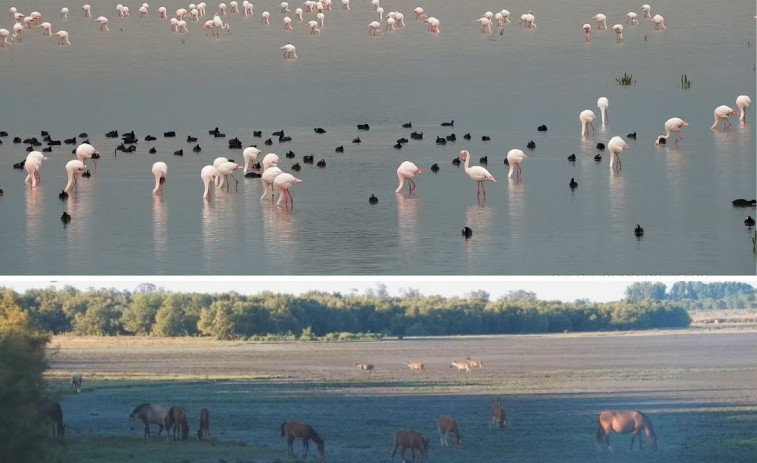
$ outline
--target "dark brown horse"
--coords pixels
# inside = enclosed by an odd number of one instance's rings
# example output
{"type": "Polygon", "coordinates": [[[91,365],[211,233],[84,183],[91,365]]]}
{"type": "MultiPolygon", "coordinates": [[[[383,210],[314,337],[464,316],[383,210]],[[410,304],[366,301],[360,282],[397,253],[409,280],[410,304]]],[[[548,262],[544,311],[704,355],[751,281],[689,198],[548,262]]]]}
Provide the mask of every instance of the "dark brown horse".
{"type": "Polygon", "coordinates": [[[45,400],[40,406],[40,413],[41,419],[50,423],[51,427],[51,432],[53,437],[63,437],[64,433],[63,416],[62,408],[58,402],[52,402],[45,400]]]}
{"type": "Polygon", "coordinates": [[[460,434],[457,422],[452,418],[445,415],[439,416],[437,421],[439,434],[442,447],[443,446],[448,446],[447,437],[450,433],[455,435],[455,443],[457,446],[461,446],[460,438],[460,434]]]}
{"type": "Polygon", "coordinates": [[[610,435],[612,431],[623,434],[628,433],[632,433],[632,440],[629,448],[632,449],[635,440],[638,436],[639,448],[642,449],[642,431],[646,434],[649,441],[649,445],[653,452],[657,450],[656,436],[651,422],[646,415],[639,411],[625,412],[617,412],[606,410],[600,413],[598,417],[598,427],[596,435],[598,450],[602,443],[603,438],[608,446],[608,450],[612,451],[609,440],[610,435]]]}
{"type": "Polygon", "coordinates": [[[132,428],[133,430],[133,425],[137,420],[141,420],[145,426],[145,439],[151,435],[149,424],[159,424],[158,436],[162,431],[165,424],[165,420],[170,407],[166,405],[155,405],[147,403],[143,403],[135,408],[129,417],[129,422],[132,423],[132,428]]]}
{"type": "Polygon", "coordinates": [[[173,441],[178,440],[179,436],[183,440],[187,440],[189,431],[188,422],[184,408],[179,406],[171,406],[165,419],[165,426],[169,439],[171,431],[173,431],[173,441]]]}
{"type": "Polygon", "coordinates": [[[392,461],[393,463],[396,451],[400,447],[402,447],[401,453],[401,457],[404,463],[404,456],[406,449],[410,448],[412,453],[412,461],[415,462],[415,450],[419,450],[422,462],[427,457],[429,441],[421,435],[421,433],[417,431],[397,431],[394,436],[394,447],[392,453],[392,461]]]}
{"type": "Polygon", "coordinates": [[[508,424],[507,417],[500,399],[497,399],[493,405],[492,405],[490,422],[489,423],[489,428],[495,425],[500,429],[505,428],[508,424]]]}
{"type": "Polygon", "coordinates": [[[289,422],[281,423],[281,437],[286,436],[288,449],[290,455],[294,456],[293,449],[293,443],[296,438],[301,438],[303,442],[303,457],[307,456],[309,445],[309,440],[313,440],[317,446],[319,454],[322,460],[324,453],[324,442],[311,426],[307,424],[291,421],[289,422]]]}
{"type": "Polygon", "coordinates": [[[82,379],[82,374],[76,373],[72,374],[70,382],[73,390],[77,393],[81,393],[82,379]]]}
{"type": "Polygon", "coordinates": [[[210,427],[210,412],[207,408],[203,408],[200,412],[200,419],[198,431],[197,435],[199,441],[205,438],[210,439],[211,437],[209,429],[210,427]]]}

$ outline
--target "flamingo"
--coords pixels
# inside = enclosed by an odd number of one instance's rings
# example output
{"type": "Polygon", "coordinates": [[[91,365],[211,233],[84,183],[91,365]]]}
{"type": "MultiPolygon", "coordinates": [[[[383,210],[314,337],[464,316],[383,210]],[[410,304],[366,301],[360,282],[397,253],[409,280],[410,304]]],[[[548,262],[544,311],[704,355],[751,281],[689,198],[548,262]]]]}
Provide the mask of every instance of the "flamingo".
{"type": "Polygon", "coordinates": [[[464,167],[465,173],[472,179],[477,182],[477,198],[480,198],[481,191],[483,190],[484,201],[487,198],[483,181],[492,181],[496,183],[496,179],[490,174],[488,170],[480,166],[469,167],[470,159],[470,153],[466,150],[461,150],[459,157],[465,162],[464,167]]]}
{"type": "Polygon", "coordinates": [[[203,197],[203,199],[210,199],[211,197],[210,186],[215,180],[218,174],[217,169],[211,165],[207,165],[202,168],[200,175],[205,187],[203,197]]]}
{"type": "Polygon", "coordinates": [[[140,14],[140,18],[147,18],[149,13],[148,7],[142,6],[138,9],[138,10],[140,14]]]}
{"type": "Polygon", "coordinates": [[[164,7],[160,7],[158,8],[159,16],[162,19],[166,19],[167,17],[167,9],[164,7]]]}
{"type": "Polygon", "coordinates": [[[627,143],[619,136],[615,136],[610,139],[607,145],[608,149],[611,154],[610,168],[613,169],[616,158],[619,172],[621,169],[621,163],[619,155],[625,149],[629,147],[627,143]]]}
{"type": "Polygon", "coordinates": [[[243,166],[234,162],[228,161],[219,164],[216,168],[219,176],[221,178],[220,183],[218,187],[221,189],[225,181],[227,185],[227,192],[229,188],[229,184],[226,177],[231,176],[235,181],[235,189],[238,189],[238,181],[233,174],[234,171],[238,169],[243,168],[243,166]]]}
{"type": "Polygon", "coordinates": [[[276,204],[280,205],[283,199],[285,205],[293,206],[294,201],[290,190],[292,186],[302,182],[302,180],[297,178],[290,174],[282,172],[274,178],[274,184],[279,190],[279,199],[276,204]]]}
{"type": "Polygon", "coordinates": [[[394,193],[400,193],[403,188],[405,180],[407,180],[409,185],[409,190],[408,194],[412,194],[412,193],[416,187],[413,177],[417,174],[423,173],[424,172],[413,163],[409,161],[405,161],[401,163],[397,170],[397,175],[399,180],[399,184],[394,193]]]}
{"type": "Polygon", "coordinates": [[[322,28],[324,27],[325,21],[325,15],[322,13],[318,13],[316,16],[318,23],[319,27],[322,28]]]}
{"type": "Polygon", "coordinates": [[[163,162],[155,162],[152,167],[152,172],[155,178],[155,186],[153,190],[152,189],[152,194],[157,194],[160,190],[162,193],[162,184],[165,180],[167,173],[167,164],[163,162]]]}
{"type": "Polygon", "coordinates": [[[91,6],[88,4],[83,4],[82,7],[83,13],[85,18],[90,18],[91,16],[91,6]]]}
{"type": "Polygon", "coordinates": [[[590,42],[590,37],[591,25],[589,24],[585,24],[584,23],[583,28],[585,35],[585,40],[586,42],[590,42]]]}
{"type": "Polygon", "coordinates": [[[303,10],[301,8],[297,8],[294,13],[300,23],[301,22],[304,20],[303,14],[303,10]]]}
{"type": "Polygon", "coordinates": [[[440,29],[439,28],[440,22],[437,18],[433,17],[429,17],[423,21],[429,25],[428,32],[439,34],[440,33],[440,29]]]}
{"type": "Polygon", "coordinates": [[[206,12],[206,4],[205,2],[201,2],[196,5],[196,6],[199,12],[200,17],[205,16],[206,12]]]}
{"type": "Polygon", "coordinates": [[[91,145],[87,143],[83,143],[77,147],[75,153],[78,160],[85,164],[87,159],[91,159],[95,167],[95,171],[97,171],[97,163],[96,159],[100,158],[99,152],[91,145]]]}
{"type": "Polygon", "coordinates": [[[627,25],[630,21],[631,26],[638,26],[638,16],[636,12],[628,12],[626,15],[627,20],[626,21],[627,25]]]}
{"type": "Polygon", "coordinates": [[[510,14],[511,14],[508,10],[504,9],[499,12],[502,16],[503,20],[505,23],[509,23],[511,22],[509,18],[510,14]]]}
{"type": "Polygon", "coordinates": [[[278,167],[279,161],[280,163],[280,158],[274,153],[268,153],[263,158],[262,162],[263,172],[273,167],[278,167]]]}
{"type": "Polygon", "coordinates": [[[31,29],[32,27],[32,23],[35,23],[35,19],[33,17],[29,16],[25,17],[24,18],[23,23],[27,29],[31,29]]]}
{"type": "Polygon", "coordinates": [[[178,20],[176,24],[178,33],[183,33],[188,32],[186,20],[178,20]]]}
{"type": "Polygon", "coordinates": [[[9,16],[12,20],[18,12],[17,8],[12,6],[9,10],[9,16]]]}
{"type": "MultiPolygon", "coordinates": [[[[212,165],[217,169],[218,169],[220,165],[224,163],[229,162],[229,159],[225,157],[219,157],[215,158],[212,165]]],[[[221,175],[217,175],[215,179],[215,185],[218,189],[219,188],[223,185],[224,179],[221,175]]]]}
{"type": "Polygon", "coordinates": [[[644,18],[651,18],[651,10],[650,5],[646,4],[641,5],[641,9],[644,13],[644,18]]]}
{"type": "Polygon", "coordinates": [[[286,44],[279,49],[284,50],[284,55],[283,55],[285,59],[295,59],[297,58],[295,45],[290,44],[286,44]]]}
{"type": "Polygon", "coordinates": [[[243,16],[246,17],[254,14],[253,11],[253,4],[248,1],[249,0],[245,0],[242,2],[243,12],[243,16]]]}
{"type": "Polygon", "coordinates": [[[275,178],[279,175],[283,173],[280,168],[273,166],[265,170],[261,177],[261,180],[264,186],[264,190],[263,194],[260,199],[263,200],[270,193],[273,202],[275,196],[273,188],[275,178]]]}
{"type": "Polygon", "coordinates": [[[738,111],[726,105],[722,105],[717,107],[714,111],[714,115],[715,119],[714,124],[710,127],[715,130],[720,120],[723,120],[723,126],[724,130],[728,130],[731,125],[728,119],[728,116],[738,114],[738,111]]]}
{"type": "Polygon", "coordinates": [[[396,21],[393,17],[388,17],[386,21],[386,25],[385,29],[388,31],[396,31],[396,21]]]}
{"type": "Polygon", "coordinates": [[[374,36],[379,35],[383,35],[383,32],[380,21],[372,21],[367,25],[369,34],[374,36]]]}
{"type": "Polygon", "coordinates": [[[63,190],[63,192],[68,193],[71,188],[78,186],[77,179],[78,173],[84,170],[85,166],[83,162],[77,159],[78,160],[72,160],[67,163],[65,167],[67,174],[68,181],[66,186],[63,190]]]}
{"type": "Polygon", "coordinates": [[[591,18],[597,21],[597,29],[598,31],[603,30],[607,30],[607,19],[605,15],[600,13],[599,13],[594,16],[591,18]]]}
{"type": "Polygon", "coordinates": [[[283,18],[284,29],[285,31],[289,31],[293,30],[292,26],[291,25],[292,20],[288,16],[283,18]]]}
{"type": "MultiPolygon", "coordinates": [[[[178,32],[178,22],[180,21],[175,18],[170,18],[169,23],[171,27],[171,32],[178,32]]],[[[210,26],[207,28],[211,28],[214,26],[213,25],[212,21],[208,21],[207,23],[205,24],[210,26]]],[[[206,36],[207,38],[207,34],[206,32],[206,36]]]]}
{"type": "Polygon", "coordinates": [[[4,47],[5,45],[9,45],[8,38],[10,34],[9,30],[8,29],[0,28],[0,47],[4,47]]]}
{"type": "Polygon", "coordinates": [[[380,7],[376,9],[376,12],[378,16],[378,21],[383,21],[383,17],[384,9],[380,7]]]}
{"type": "Polygon", "coordinates": [[[621,24],[617,24],[612,27],[612,28],[616,33],[616,42],[618,43],[622,43],[624,42],[623,35],[623,27],[621,24]]]}
{"type": "Polygon", "coordinates": [[[22,39],[23,25],[19,23],[17,23],[13,25],[13,29],[14,33],[12,37],[12,38],[20,43],[22,42],[22,39]]]}
{"type": "Polygon", "coordinates": [[[28,154],[24,163],[24,167],[28,174],[25,179],[25,183],[31,183],[31,187],[36,187],[41,180],[39,172],[43,162],[47,159],[40,151],[33,151],[28,154]]]}
{"type": "Polygon", "coordinates": [[[536,28],[535,23],[535,17],[530,9],[528,12],[521,15],[521,21],[519,22],[523,23],[525,29],[526,28],[536,28]]]}
{"type": "Polygon", "coordinates": [[[261,23],[265,25],[270,25],[270,13],[267,11],[263,11],[265,12],[261,13],[261,23]]]}
{"type": "Polygon", "coordinates": [[[281,9],[281,13],[289,13],[290,11],[288,2],[282,2],[280,5],[281,9]]]}
{"type": "Polygon", "coordinates": [[[520,180],[521,174],[521,164],[523,160],[527,158],[527,156],[522,150],[516,149],[511,149],[506,156],[508,163],[510,167],[508,175],[508,178],[512,178],[514,170],[516,171],[516,178],[520,180]]]}
{"type": "Polygon", "coordinates": [[[595,115],[592,111],[587,109],[581,112],[579,116],[581,123],[581,136],[588,136],[588,126],[586,125],[591,125],[592,131],[594,131],[593,122],[595,115]]]}
{"type": "Polygon", "coordinates": [[[667,29],[664,22],[664,17],[658,14],[653,16],[650,20],[655,23],[655,30],[659,30],[660,25],[664,30],[668,30],[667,29]]]}
{"type": "Polygon", "coordinates": [[[245,163],[243,173],[245,173],[249,170],[252,171],[258,155],[262,152],[255,147],[249,147],[244,149],[242,154],[245,163]]]}
{"type": "Polygon", "coordinates": [[[607,110],[609,107],[609,102],[608,98],[604,97],[600,97],[597,101],[597,105],[600,110],[602,121],[602,126],[605,127],[607,126],[608,117],[607,116],[607,110]]]}
{"type": "Polygon", "coordinates": [[[228,15],[227,14],[227,6],[225,3],[221,3],[218,5],[219,11],[219,13],[224,16],[228,15]]]}
{"type": "Polygon", "coordinates": [[[427,15],[422,7],[416,7],[413,11],[416,15],[416,19],[424,19],[428,18],[428,15],[427,15]]]}
{"type": "Polygon", "coordinates": [[[69,9],[66,7],[62,7],[64,8],[61,8],[59,17],[63,19],[67,19],[67,14],[69,13],[69,9]]]}
{"type": "Polygon", "coordinates": [[[311,35],[320,34],[321,31],[318,27],[318,22],[314,20],[312,20],[308,22],[308,26],[310,27],[310,33],[311,35]]]}
{"type": "Polygon", "coordinates": [[[658,136],[655,142],[655,145],[659,145],[661,143],[665,143],[670,136],[674,133],[676,133],[676,138],[674,144],[676,148],[679,141],[683,140],[683,134],[679,139],[677,134],[682,127],[688,126],[688,123],[680,118],[675,117],[667,120],[664,125],[667,134],[658,136]]]}
{"type": "Polygon", "coordinates": [[[350,0],[342,0],[342,9],[345,10],[350,10],[350,0]]]}
{"type": "Polygon", "coordinates": [[[484,33],[488,31],[489,34],[493,33],[492,32],[492,20],[486,17],[482,17],[476,20],[482,27],[480,32],[484,33]]]}
{"type": "Polygon", "coordinates": [[[219,29],[226,30],[230,31],[231,28],[229,24],[223,22],[218,14],[216,14],[213,19],[214,25],[216,31],[217,37],[220,37],[220,33],[219,29]]]}
{"type": "Polygon", "coordinates": [[[231,1],[230,3],[229,1],[230,13],[233,14],[237,14],[239,13],[238,6],[238,2],[236,1],[231,1]]]}
{"type": "Polygon", "coordinates": [[[94,21],[100,23],[100,31],[102,32],[109,31],[108,24],[108,20],[105,16],[100,16],[94,21]]]}
{"type": "Polygon", "coordinates": [[[739,117],[740,122],[745,123],[746,121],[746,108],[751,104],[751,100],[749,96],[745,95],[741,95],[737,97],[736,102],[737,105],[740,110],[740,119],[739,117]]]}
{"type": "Polygon", "coordinates": [[[404,20],[404,14],[403,14],[399,12],[395,12],[395,16],[396,26],[399,27],[405,27],[404,20]]]}
{"type": "Polygon", "coordinates": [[[123,8],[123,17],[130,17],[129,8],[125,6],[123,8]]]}
{"type": "Polygon", "coordinates": [[[371,5],[374,10],[378,9],[380,5],[380,0],[371,0],[371,5]]]}

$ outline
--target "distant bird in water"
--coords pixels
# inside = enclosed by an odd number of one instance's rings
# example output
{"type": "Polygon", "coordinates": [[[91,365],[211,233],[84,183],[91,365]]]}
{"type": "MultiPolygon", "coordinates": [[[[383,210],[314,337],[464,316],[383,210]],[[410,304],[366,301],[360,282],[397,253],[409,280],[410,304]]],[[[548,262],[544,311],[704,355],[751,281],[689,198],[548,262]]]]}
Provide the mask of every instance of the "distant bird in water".
{"type": "Polygon", "coordinates": [[[411,128],[413,123],[409,122],[407,123],[402,124],[402,127],[405,128],[411,128]]]}
{"type": "Polygon", "coordinates": [[[665,144],[670,136],[675,133],[676,137],[674,143],[676,147],[679,141],[683,140],[683,134],[679,138],[677,134],[681,128],[688,126],[687,122],[680,118],[675,117],[667,120],[664,125],[667,134],[658,136],[654,145],[665,144]]]}
{"type": "Polygon", "coordinates": [[[664,17],[658,14],[653,16],[650,20],[655,23],[655,30],[659,30],[660,26],[661,27],[665,30],[667,30],[667,27],[665,25],[664,21],[664,17]]]}
{"type": "Polygon", "coordinates": [[[372,193],[369,199],[369,203],[372,204],[377,204],[378,202],[378,198],[374,195],[372,193]]]}
{"type": "Polygon", "coordinates": [[[435,173],[438,173],[439,169],[439,167],[437,163],[433,163],[430,169],[430,170],[435,173]]]}
{"type": "Polygon", "coordinates": [[[757,200],[753,199],[751,200],[741,199],[737,199],[732,201],[733,208],[734,207],[753,207],[757,204],[757,200]]]}
{"type": "Polygon", "coordinates": [[[573,162],[577,161],[576,160],[576,155],[574,154],[572,154],[567,157],[568,161],[573,162]]]}
{"type": "Polygon", "coordinates": [[[541,125],[537,127],[537,131],[542,132],[546,132],[548,129],[546,125],[541,125]]]}
{"type": "Polygon", "coordinates": [[[407,180],[409,185],[409,189],[408,194],[412,194],[412,193],[416,187],[413,177],[417,174],[423,173],[424,172],[413,163],[409,161],[405,161],[397,168],[397,173],[399,184],[394,193],[400,193],[403,188],[405,180],[407,180]]]}
{"type": "Polygon", "coordinates": [[[636,131],[631,133],[627,134],[627,138],[634,139],[638,138],[637,137],[636,131]]]}
{"type": "Polygon", "coordinates": [[[473,232],[471,228],[467,226],[464,226],[462,230],[462,236],[467,239],[471,237],[472,237],[473,232]]]}
{"type": "Polygon", "coordinates": [[[466,150],[462,150],[459,157],[464,163],[464,169],[467,175],[473,180],[477,182],[477,198],[480,198],[481,191],[483,191],[483,197],[485,202],[486,196],[485,186],[483,182],[488,181],[496,182],[496,180],[492,174],[486,169],[480,166],[469,167],[470,159],[470,153],[466,150]]]}
{"type": "Polygon", "coordinates": [[[596,149],[600,150],[604,150],[606,146],[605,145],[605,144],[600,142],[596,144],[596,149]]]}
{"type": "Polygon", "coordinates": [[[156,194],[160,191],[162,191],[162,185],[165,180],[167,173],[167,164],[163,162],[155,162],[152,167],[152,172],[155,178],[155,186],[153,190],[152,189],[152,194],[156,194]]]}
{"type": "Polygon", "coordinates": [[[450,127],[454,127],[454,120],[449,121],[451,122],[445,122],[441,123],[441,126],[450,127]]]}
{"type": "Polygon", "coordinates": [[[595,162],[601,162],[602,158],[601,154],[597,153],[594,157],[595,162]]]}
{"type": "Polygon", "coordinates": [[[591,39],[590,40],[591,25],[589,24],[585,24],[583,25],[583,29],[585,36],[585,41],[590,43],[591,39]]]}
{"type": "Polygon", "coordinates": [[[578,187],[578,183],[573,179],[575,178],[571,178],[571,180],[569,184],[570,189],[573,190],[578,187]]]}
{"type": "Polygon", "coordinates": [[[61,220],[63,223],[67,223],[71,222],[71,216],[65,211],[62,213],[61,220]]]}
{"type": "Polygon", "coordinates": [[[749,227],[755,226],[755,220],[750,216],[749,216],[744,220],[744,224],[749,227]]]}
{"type": "Polygon", "coordinates": [[[644,235],[644,229],[638,224],[637,223],[635,230],[634,228],[634,233],[636,237],[640,237],[644,235]]]}
{"type": "Polygon", "coordinates": [[[507,158],[510,168],[508,178],[512,178],[515,169],[516,174],[516,178],[520,179],[522,171],[520,164],[528,157],[522,150],[516,149],[512,149],[507,153],[507,158]]]}
{"type": "Polygon", "coordinates": [[[751,100],[749,96],[745,95],[741,95],[737,97],[736,102],[737,106],[740,110],[740,119],[739,117],[740,122],[745,123],[746,121],[746,108],[751,104],[751,100]]]}
{"type": "Polygon", "coordinates": [[[728,119],[729,116],[738,114],[738,111],[726,105],[719,105],[714,111],[714,123],[711,127],[711,129],[716,129],[718,125],[721,120],[723,121],[723,129],[726,130],[730,129],[731,124],[728,119]]]}

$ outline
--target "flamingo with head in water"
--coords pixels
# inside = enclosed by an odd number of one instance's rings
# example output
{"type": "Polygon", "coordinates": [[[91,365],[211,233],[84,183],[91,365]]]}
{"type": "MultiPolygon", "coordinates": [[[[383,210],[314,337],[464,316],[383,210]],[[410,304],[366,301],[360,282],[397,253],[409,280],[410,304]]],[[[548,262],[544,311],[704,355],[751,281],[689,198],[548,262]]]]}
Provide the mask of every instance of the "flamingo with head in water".
{"type": "Polygon", "coordinates": [[[622,43],[624,42],[623,33],[623,27],[621,24],[617,24],[612,27],[612,28],[616,33],[616,42],[618,43],[622,43]]]}
{"type": "Polygon", "coordinates": [[[274,178],[274,185],[279,189],[279,199],[276,204],[280,205],[283,199],[285,206],[293,206],[294,201],[290,189],[295,185],[303,181],[288,173],[281,173],[274,178]]]}
{"type": "Polygon", "coordinates": [[[221,189],[225,181],[227,186],[227,192],[229,188],[229,183],[227,179],[230,175],[235,181],[235,189],[238,189],[239,182],[233,174],[234,171],[238,169],[243,168],[243,166],[234,162],[229,161],[221,163],[217,166],[218,175],[221,179],[219,186],[221,189]]]}
{"type": "Polygon", "coordinates": [[[607,145],[608,150],[611,154],[610,168],[613,169],[616,159],[618,167],[617,170],[620,171],[621,169],[621,163],[619,155],[625,149],[629,147],[627,143],[619,136],[615,136],[610,139],[607,145]]]}
{"type": "Polygon", "coordinates": [[[273,166],[266,169],[261,176],[261,181],[263,184],[264,192],[260,199],[263,200],[270,194],[273,202],[275,196],[273,188],[275,178],[282,173],[281,169],[275,166],[273,166]]]}
{"type": "Polygon", "coordinates": [[[295,59],[297,58],[296,49],[294,45],[290,44],[283,45],[280,49],[284,51],[283,55],[285,59],[295,59]]]}
{"type": "Polygon", "coordinates": [[[517,179],[520,179],[522,174],[521,163],[528,157],[522,150],[518,149],[511,149],[508,153],[506,158],[510,167],[509,169],[508,178],[512,178],[514,173],[515,173],[517,179]]]}
{"type": "Polygon", "coordinates": [[[155,184],[152,194],[157,194],[160,190],[162,193],[162,185],[165,180],[167,173],[167,164],[163,162],[155,162],[152,167],[152,172],[155,178],[155,184]]]}
{"type": "Polygon", "coordinates": [[[607,19],[605,15],[600,13],[599,13],[594,16],[591,18],[597,21],[597,30],[599,31],[603,30],[607,30],[607,19]]]}
{"type": "Polygon", "coordinates": [[[3,47],[10,44],[8,40],[10,33],[8,29],[0,28],[0,47],[3,47]]]}
{"type": "Polygon", "coordinates": [[[61,45],[71,45],[71,43],[69,40],[69,34],[67,31],[61,30],[55,33],[55,34],[58,38],[58,44],[61,45]]]}
{"type": "Polygon", "coordinates": [[[76,188],[78,185],[77,178],[78,174],[84,170],[85,166],[83,162],[77,159],[78,160],[72,160],[67,163],[65,167],[67,173],[67,177],[68,181],[66,187],[62,190],[67,194],[72,187],[76,188]]]}
{"type": "Polygon", "coordinates": [[[33,151],[28,154],[24,163],[24,167],[28,174],[25,179],[25,183],[31,183],[31,187],[36,187],[41,180],[41,177],[39,171],[43,162],[48,159],[40,151],[33,151]]]}
{"type": "Polygon", "coordinates": [[[585,34],[585,40],[586,42],[590,42],[590,37],[591,25],[587,23],[583,25],[583,30],[585,34]]]}
{"type": "Polygon", "coordinates": [[[711,129],[715,129],[721,120],[723,121],[723,126],[724,130],[728,130],[731,125],[728,119],[728,116],[738,114],[738,111],[726,105],[722,105],[717,107],[714,111],[714,123],[711,127],[711,129]]]}
{"type": "Polygon", "coordinates": [[[91,159],[95,167],[95,171],[97,171],[97,163],[96,159],[100,158],[99,152],[91,145],[87,143],[81,143],[76,149],[75,153],[78,160],[84,164],[87,159],[91,159]]]}
{"type": "Polygon", "coordinates": [[[602,122],[602,126],[605,127],[607,126],[608,117],[607,116],[607,110],[609,107],[609,101],[607,97],[600,97],[597,101],[597,105],[600,110],[602,122]]]}
{"type": "Polygon", "coordinates": [[[483,181],[492,181],[496,183],[496,179],[490,174],[488,170],[480,166],[469,167],[470,159],[470,153],[466,150],[462,150],[459,155],[460,159],[464,161],[464,169],[466,174],[473,180],[477,182],[477,198],[480,198],[481,191],[483,191],[483,199],[486,200],[486,193],[483,181]]]}
{"type": "Polygon", "coordinates": [[[675,133],[676,137],[674,144],[676,148],[679,141],[683,140],[683,135],[681,135],[679,139],[678,134],[680,129],[688,125],[688,123],[682,119],[677,117],[675,117],[667,120],[664,125],[666,132],[666,134],[658,136],[655,142],[655,145],[664,144],[671,135],[675,133]]]}
{"type": "Polygon", "coordinates": [[[641,5],[641,9],[644,13],[644,18],[651,18],[651,10],[650,5],[646,4],[641,5]]]}
{"type": "Polygon", "coordinates": [[[254,165],[258,156],[262,152],[255,147],[248,147],[243,150],[242,155],[245,163],[243,173],[254,170],[254,165]]]}
{"type": "Polygon", "coordinates": [[[736,98],[736,103],[740,111],[740,119],[739,117],[740,122],[745,123],[746,121],[746,108],[751,104],[751,100],[749,96],[745,95],[741,95],[736,98]]]}
{"type": "Polygon", "coordinates": [[[650,20],[651,21],[655,23],[655,30],[659,30],[660,26],[661,28],[662,26],[663,30],[667,30],[667,28],[664,22],[664,17],[658,14],[653,16],[650,20]]]}
{"type": "Polygon", "coordinates": [[[210,185],[213,184],[218,174],[217,170],[213,165],[208,165],[203,167],[201,171],[201,178],[204,184],[205,189],[204,190],[203,199],[210,199],[211,197],[210,185]]]}
{"type": "Polygon", "coordinates": [[[594,130],[593,123],[594,118],[595,120],[595,115],[592,111],[587,109],[583,111],[579,114],[579,118],[581,122],[581,136],[588,136],[588,127],[590,124],[592,131],[594,130]]]}
{"type": "Polygon", "coordinates": [[[407,161],[403,161],[397,169],[397,173],[399,184],[394,193],[400,193],[403,188],[405,180],[409,181],[408,182],[409,188],[408,194],[412,194],[416,186],[413,177],[417,174],[423,173],[422,169],[418,168],[413,162],[407,161]]]}

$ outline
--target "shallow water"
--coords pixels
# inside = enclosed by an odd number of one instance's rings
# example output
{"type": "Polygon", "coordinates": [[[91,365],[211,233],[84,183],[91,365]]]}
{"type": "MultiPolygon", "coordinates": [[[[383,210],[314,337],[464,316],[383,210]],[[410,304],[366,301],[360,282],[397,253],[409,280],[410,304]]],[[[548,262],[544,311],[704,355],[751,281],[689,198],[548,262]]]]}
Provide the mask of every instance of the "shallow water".
{"type": "MultiPolygon", "coordinates": [[[[277,2],[255,2],[254,17],[228,16],[233,32],[218,39],[206,38],[200,23],[189,22],[189,34],[172,34],[154,5],[149,18],[139,20],[136,3],[128,20],[94,6],[93,16],[108,15],[111,32],[103,34],[72,5],[68,21],[57,19],[58,1],[31,2],[57,29],[69,30],[72,46],[60,47],[38,30],[24,31],[23,43],[0,49],[2,129],[11,133],[0,146],[0,226],[3,274],[755,274],[750,231],[742,222],[754,209],[732,209],[732,199],[756,197],[754,104],[744,126],[733,115],[731,131],[711,130],[713,108],[723,103],[734,107],[737,94],[755,95],[755,27],[753,2],[732,2],[717,6],[698,0],[683,9],[668,1],[654,4],[652,12],[664,15],[669,31],[657,31],[643,19],[637,28],[624,25],[626,11],[640,11],[636,2],[610,6],[594,0],[569,9],[556,0],[546,1],[535,10],[537,30],[523,30],[516,19],[532,5],[438,0],[423,7],[441,20],[441,35],[430,35],[404,2],[382,1],[384,11],[404,11],[408,27],[381,37],[368,36],[366,25],[377,16],[365,2],[328,12],[322,35],[311,37],[305,25],[294,21],[295,31],[284,32],[277,2]],[[292,210],[261,202],[260,180],[244,179],[236,191],[220,192],[203,202],[199,170],[219,155],[241,160],[241,153],[207,134],[215,125],[228,135],[280,155],[284,172],[296,161],[302,165],[292,210]],[[24,145],[12,144],[12,136],[36,137],[43,128],[60,140],[86,131],[103,156],[97,172],[66,203],[58,200],[72,146],[55,147],[41,170],[42,186],[34,190],[23,184],[25,173],[9,167],[25,157],[24,145]],[[474,165],[485,154],[497,183],[488,183],[486,204],[477,204],[474,182],[450,162],[463,149],[471,150],[474,165]],[[600,163],[594,162],[595,144],[636,130],[638,137],[622,155],[622,172],[611,173],[607,151],[600,163]],[[578,112],[595,108],[598,96],[610,98],[609,126],[580,139],[578,112]],[[397,165],[409,159],[424,169],[413,195],[395,195],[397,165]],[[673,115],[689,121],[680,147],[655,147],[653,141],[673,115]],[[491,35],[482,34],[474,19],[503,7],[510,9],[513,22],[491,35]],[[117,142],[103,136],[111,129],[134,130],[140,139],[136,153],[112,155],[117,142]],[[528,151],[521,182],[508,181],[503,159],[511,147],[528,151]],[[625,43],[616,45],[613,31],[597,31],[591,17],[599,11],[625,26],[625,43]],[[169,164],[164,194],[153,198],[151,164],[158,160],[169,164]],[[280,128],[293,138],[292,142],[265,147],[251,132],[263,129],[265,139],[280,128]],[[415,129],[425,136],[396,151],[391,145],[415,129]],[[297,46],[298,60],[283,60],[279,47],[290,41],[297,46]],[[328,161],[325,169],[302,164],[303,154],[328,161]],[[627,71],[637,82],[624,89],[614,80],[627,71]],[[440,147],[433,139],[455,132],[459,141],[440,147]],[[733,21],[726,34],[715,18],[727,11],[733,21]],[[198,136],[202,154],[192,153],[186,135],[198,136]],[[593,23],[592,42],[585,44],[581,24],[593,23]],[[678,88],[682,73],[694,82],[688,91],[678,88]],[[271,26],[260,25],[260,12],[271,11],[271,26]],[[58,218],[65,209],[74,217],[65,228],[58,218]],[[637,222],[647,231],[640,241],[632,233],[637,222]],[[464,241],[459,232],[467,224],[474,236],[464,241]],[[357,131],[356,123],[370,123],[370,132],[357,131]],[[178,132],[175,140],[160,136],[169,129],[178,132]],[[567,186],[572,176],[580,185],[573,193],[567,186]],[[368,205],[370,193],[380,197],[378,205],[368,205]],[[440,163],[439,174],[429,173],[431,163],[440,163]],[[142,141],[148,133],[160,137],[154,142],[142,141]],[[529,140],[536,141],[536,150],[524,150],[529,140]],[[573,165],[565,159],[573,152],[579,157],[573,165]],[[282,157],[290,149],[298,155],[292,160],[282,157]],[[314,134],[313,127],[325,127],[327,134],[314,134]],[[543,123],[550,128],[545,134],[535,131],[543,123]],[[455,128],[438,125],[454,118],[455,128]],[[170,154],[183,147],[183,158],[170,154]]],[[[163,3],[171,12],[183,4],[163,3]]]]}

